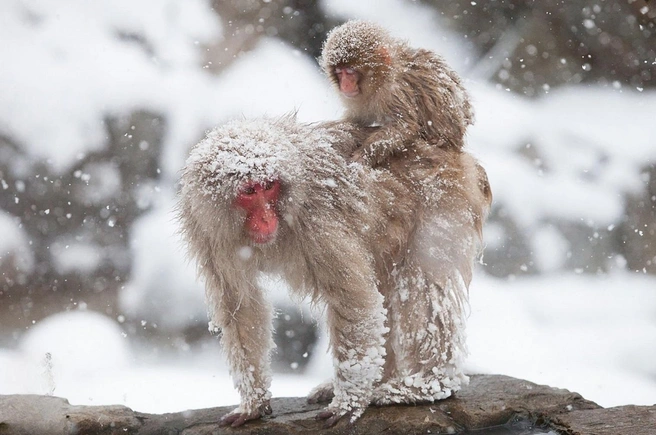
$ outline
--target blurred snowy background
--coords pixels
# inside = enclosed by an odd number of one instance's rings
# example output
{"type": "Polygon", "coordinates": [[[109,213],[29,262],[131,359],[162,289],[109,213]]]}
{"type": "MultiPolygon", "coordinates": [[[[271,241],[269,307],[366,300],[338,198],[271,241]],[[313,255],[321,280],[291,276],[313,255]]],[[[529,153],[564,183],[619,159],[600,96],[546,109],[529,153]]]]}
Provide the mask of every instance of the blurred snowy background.
{"type": "MultiPolygon", "coordinates": [[[[496,200],[486,232],[487,251],[471,288],[469,372],[506,374],[576,391],[604,406],[656,403],[656,7],[643,0],[614,1],[584,0],[535,2],[528,0],[469,1],[229,0],[116,0],[99,3],[83,0],[1,0],[0,13],[0,394],[33,393],[62,395],[75,404],[125,404],[140,411],[161,412],[237,403],[217,342],[207,332],[203,292],[183,254],[172,218],[177,176],[190,147],[211,127],[235,117],[284,114],[297,108],[300,121],[338,119],[342,109],[315,62],[327,30],[348,18],[376,20],[397,36],[441,53],[463,76],[475,102],[477,122],[468,135],[469,148],[487,168],[496,200]]],[[[278,312],[273,395],[302,395],[332,374],[324,337],[316,323],[319,314],[288,301],[282,282],[268,282],[278,312]]]]}

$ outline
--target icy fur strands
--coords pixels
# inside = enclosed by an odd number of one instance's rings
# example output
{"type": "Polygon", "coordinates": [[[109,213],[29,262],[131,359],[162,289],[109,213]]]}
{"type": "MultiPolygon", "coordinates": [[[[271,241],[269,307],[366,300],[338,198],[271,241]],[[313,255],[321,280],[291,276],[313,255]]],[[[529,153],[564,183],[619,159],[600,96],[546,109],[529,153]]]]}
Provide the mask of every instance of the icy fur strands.
{"type": "Polygon", "coordinates": [[[376,66],[380,64],[381,57],[379,53],[381,49],[386,50],[390,47],[392,40],[387,31],[374,23],[358,20],[351,20],[347,24],[334,28],[328,35],[322,49],[321,65],[326,73],[331,73],[331,67],[338,65],[351,65],[355,67],[376,66]]]}
{"type": "MultiPolygon", "coordinates": [[[[288,135],[281,135],[273,128],[271,123],[252,121],[242,121],[229,123],[208,133],[205,139],[193,148],[186,163],[186,171],[192,171],[196,173],[196,177],[184,177],[183,179],[195,185],[202,182],[202,188],[205,195],[214,196],[221,190],[215,188],[220,183],[232,183],[232,191],[236,192],[239,182],[248,177],[255,181],[268,179],[281,175],[279,161],[286,159],[292,146],[288,135]]],[[[292,175],[288,173],[283,175],[292,175]]]]}
{"type": "Polygon", "coordinates": [[[204,281],[212,328],[222,330],[221,340],[235,384],[241,395],[241,405],[221,421],[235,427],[270,413],[269,398],[272,309],[256,283],[261,272],[283,276],[295,293],[325,305],[335,372],[333,382],[315,390],[310,400],[333,398],[326,410],[317,415],[330,426],[345,416],[354,422],[370,404],[409,403],[438,400],[448,396],[467,380],[461,370],[464,356],[464,309],[473,260],[480,247],[480,230],[491,200],[484,171],[469,154],[444,150],[417,139],[408,153],[391,158],[385,170],[349,163],[344,157],[375,130],[346,122],[303,126],[290,118],[232,122],[213,131],[193,149],[182,173],[179,212],[182,231],[204,281]]]}

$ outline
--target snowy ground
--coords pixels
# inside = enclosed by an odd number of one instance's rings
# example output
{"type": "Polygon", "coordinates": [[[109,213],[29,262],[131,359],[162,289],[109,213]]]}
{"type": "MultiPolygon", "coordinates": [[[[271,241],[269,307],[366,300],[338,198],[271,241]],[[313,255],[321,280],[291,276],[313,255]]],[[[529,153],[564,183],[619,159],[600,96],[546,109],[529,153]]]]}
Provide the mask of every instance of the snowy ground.
{"type": "MultiPolygon", "coordinates": [[[[656,375],[654,369],[656,356],[656,279],[622,273],[607,277],[585,278],[579,276],[549,277],[508,282],[477,276],[471,290],[471,312],[468,329],[470,353],[468,363],[469,373],[492,373],[505,374],[576,391],[603,406],[656,403],[656,375]]],[[[156,357],[143,358],[144,350],[130,345],[130,340],[114,322],[96,313],[77,312],[60,315],[40,323],[22,340],[17,350],[0,352],[0,394],[23,393],[52,394],[65,397],[75,404],[124,404],[139,411],[159,413],[238,403],[238,396],[232,385],[216,341],[210,340],[181,352],[163,351],[156,357]],[[47,351],[52,355],[48,362],[44,356],[47,351]]],[[[273,396],[301,396],[331,375],[328,355],[319,355],[320,361],[314,361],[305,375],[274,375],[273,396]]],[[[157,349],[149,348],[145,351],[152,353],[157,349]]]]}
{"type": "Polygon", "coordinates": [[[476,278],[471,290],[471,316],[469,320],[470,371],[477,373],[501,373],[575,391],[603,406],[614,406],[628,404],[656,404],[656,278],[619,273],[611,276],[586,277],[576,276],[558,276],[517,280],[513,282],[476,278]]]}
{"type": "MultiPolygon", "coordinates": [[[[132,236],[136,262],[133,279],[121,296],[127,315],[158,314],[142,303],[179,288],[193,288],[195,293],[165,295],[176,306],[179,317],[169,319],[175,328],[203,309],[200,288],[193,281],[180,250],[170,249],[164,233],[172,234],[170,215],[175,179],[189,147],[202,131],[231,117],[282,114],[297,109],[302,122],[339,117],[340,105],[312,60],[276,40],[266,38],[219,76],[211,76],[198,67],[198,45],[221,36],[219,23],[208,18],[207,1],[186,1],[184,13],[173,13],[159,0],[144,0],[137,9],[127,0],[94,4],[70,0],[54,7],[46,0],[0,2],[0,58],[9,59],[0,70],[0,129],[21,143],[34,158],[46,158],[53,167],[64,172],[81,154],[104,146],[103,116],[147,106],[166,115],[169,125],[161,167],[164,181],[156,207],[134,227],[132,236]],[[148,54],[136,44],[115,38],[117,31],[141,35],[151,46],[148,54]],[[172,289],[161,289],[163,283],[176,281],[172,289]]],[[[470,147],[488,170],[496,199],[507,207],[522,230],[540,232],[544,219],[570,219],[607,226],[621,218],[623,194],[641,187],[638,168],[656,158],[656,95],[620,87],[559,89],[540,101],[532,101],[466,75],[474,66],[457,36],[437,30],[426,8],[393,0],[377,1],[375,9],[360,2],[324,1],[333,13],[376,20],[412,43],[437,50],[465,76],[477,110],[477,122],[469,136],[470,147]],[[530,161],[514,152],[528,140],[535,140],[542,162],[530,161]]],[[[656,403],[656,278],[616,271],[607,276],[557,273],[567,250],[557,236],[547,234],[536,247],[545,276],[500,281],[477,273],[471,289],[471,315],[469,320],[470,372],[501,373],[576,391],[604,406],[656,403]]],[[[238,398],[214,340],[176,352],[131,341],[116,321],[94,313],[76,312],[38,322],[12,349],[0,349],[0,394],[33,393],[62,395],[75,404],[124,404],[144,412],[164,412],[237,403],[238,398]]],[[[306,375],[274,376],[274,396],[299,396],[331,376],[330,361],[325,357],[312,363],[306,375]]],[[[15,222],[0,212],[0,251],[20,251],[25,269],[32,267],[28,243],[15,222]]],[[[495,243],[493,230],[487,246],[504,249],[495,243]]]]}

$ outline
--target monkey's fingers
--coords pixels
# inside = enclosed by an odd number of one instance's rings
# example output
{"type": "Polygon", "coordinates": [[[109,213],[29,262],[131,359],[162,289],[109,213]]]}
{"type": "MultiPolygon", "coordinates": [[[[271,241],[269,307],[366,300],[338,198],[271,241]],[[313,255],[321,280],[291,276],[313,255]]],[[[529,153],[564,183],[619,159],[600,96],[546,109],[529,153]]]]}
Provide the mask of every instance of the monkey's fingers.
{"type": "Polygon", "coordinates": [[[234,412],[230,413],[222,418],[220,422],[220,426],[225,426],[238,427],[244,425],[248,421],[258,419],[265,415],[270,415],[272,411],[271,407],[268,402],[259,407],[258,410],[254,411],[250,413],[244,412],[234,412]]]}
{"type": "Polygon", "coordinates": [[[330,392],[322,392],[318,394],[314,395],[311,396],[307,398],[307,403],[309,404],[313,404],[328,403],[333,399],[334,395],[333,396],[332,391],[330,392]]]}
{"type": "Polygon", "coordinates": [[[334,416],[335,414],[336,413],[330,410],[325,410],[323,411],[318,413],[315,417],[316,420],[326,420],[334,416]]]}
{"type": "Polygon", "coordinates": [[[339,414],[333,411],[329,410],[325,410],[316,415],[315,420],[325,420],[324,427],[327,428],[333,427],[342,417],[347,416],[347,417],[351,415],[351,411],[343,414],[339,414]]]}
{"type": "Polygon", "coordinates": [[[219,425],[222,426],[229,426],[236,427],[242,425],[246,422],[246,419],[244,418],[245,414],[239,413],[231,413],[221,418],[219,425]]]}

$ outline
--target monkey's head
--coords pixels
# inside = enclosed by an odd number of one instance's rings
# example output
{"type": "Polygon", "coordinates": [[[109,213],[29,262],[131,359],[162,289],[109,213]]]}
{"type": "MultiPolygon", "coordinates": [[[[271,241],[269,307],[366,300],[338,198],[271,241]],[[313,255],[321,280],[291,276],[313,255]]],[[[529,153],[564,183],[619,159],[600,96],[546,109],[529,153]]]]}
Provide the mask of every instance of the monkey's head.
{"type": "Polygon", "coordinates": [[[314,219],[334,220],[334,213],[345,206],[344,198],[358,202],[361,195],[352,181],[363,167],[346,165],[343,157],[331,145],[339,141],[356,141],[355,136],[343,127],[327,129],[298,124],[292,115],[277,119],[256,119],[231,121],[213,130],[191,150],[181,177],[180,214],[186,233],[201,240],[212,239],[212,250],[231,254],[247,244],[272,253],[299,232],[306,231],[309,223],[314,219]],[[337,192],[341,192],[340,201],[336,201],[337,192]],[[316,210],[325,210],[319,214],[315,214],[316,210]]]}
{"type": "Polygon", "coordinates": [[[206,137],[192,149],[181,178],[182,186],[181,196],[190,220],[195,220],[203,227],[214,233],[224,242],[229,241],[238,246],[248,243],[255,245],[271,244],[282,235],[285,222],[281,217],[289,210],[288,204],[297,184],[295,180],[302,179],[300,165],[294,164],[300,157],[294,134],[286,125],[295,126],[295,121],[291,117],[278,120],[243,120],[229,122],[209,132],[206,137]]]}
{"type": "Polygon", "coordinates": [[[385,30],[376,24],[355,20],[346,23],[332,30],[324,43],[320,62],[323,69],[339,91],[342,96],[348,99],[357,99],[368,98],[373,95],[391,79],[392,65],[392,51],[393,40],[385,30]]]}

